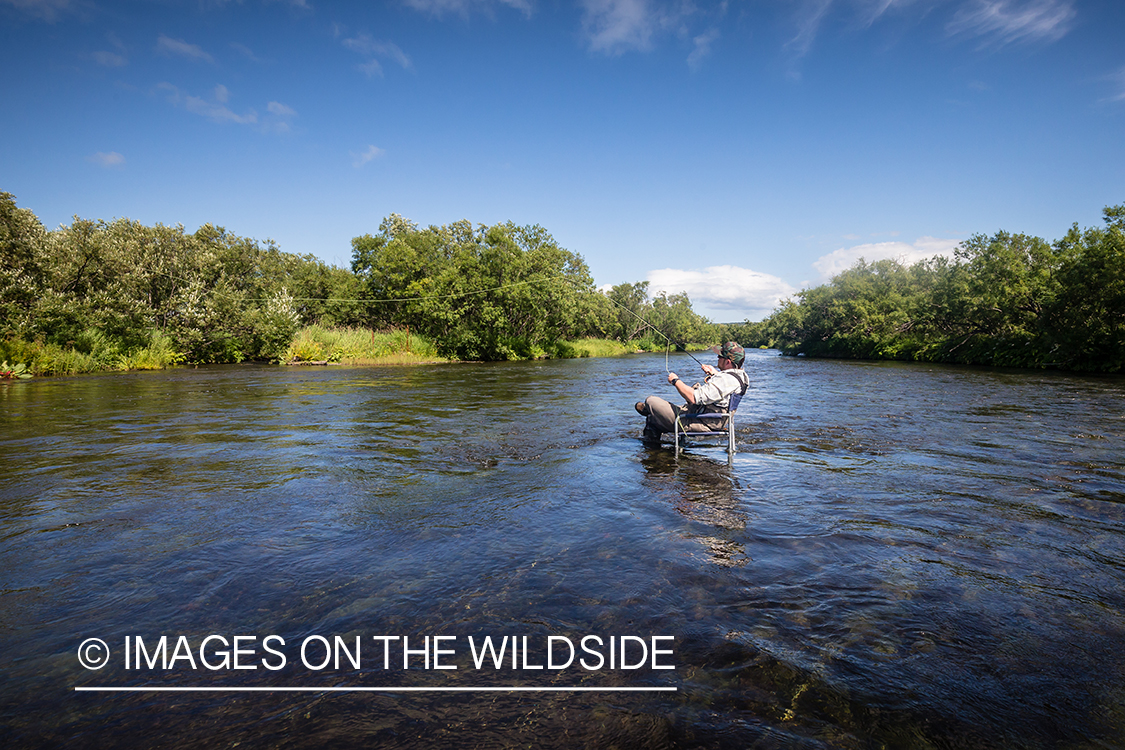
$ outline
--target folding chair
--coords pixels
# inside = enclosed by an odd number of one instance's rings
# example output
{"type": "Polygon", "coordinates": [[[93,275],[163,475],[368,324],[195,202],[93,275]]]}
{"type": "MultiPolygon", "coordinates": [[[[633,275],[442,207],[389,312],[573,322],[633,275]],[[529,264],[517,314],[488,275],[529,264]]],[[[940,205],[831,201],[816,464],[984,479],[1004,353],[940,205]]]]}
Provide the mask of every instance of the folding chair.
{"type": "Polygon", "coordinates": [[[726,437],[728,457],[732,460],[736,450],[734,423],[734,416],[743,394],[738,391],[730,395],[728,412],[685,414],[677,416],[674,431],[675,454],[677,459],[682,449],[681,444],[681,436],[688,438],[707,438],[726,437]],[[689,430],[681,421],[713,420],[725,420],[718,429],[710,430],[689,430]]]}

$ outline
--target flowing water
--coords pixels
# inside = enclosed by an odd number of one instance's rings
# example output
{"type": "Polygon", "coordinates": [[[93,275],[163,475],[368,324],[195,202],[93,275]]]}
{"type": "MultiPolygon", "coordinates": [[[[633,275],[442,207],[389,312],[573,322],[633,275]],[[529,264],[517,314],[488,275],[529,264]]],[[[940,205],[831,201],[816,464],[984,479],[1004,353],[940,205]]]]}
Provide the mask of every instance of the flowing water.
{"type": "MultiPolygon", "coordinates": [[[[1060,374],[796,359],[752,351],[733,462],[720,447],[692,446],[684,456],[643,447],[633,402],[653,392],[668,396],[664,354],[592,360],[374,368],[219,367],[22,381],[0,385],[0,729],[6,747],[434,747],[1125,748],[1125,380],[1060,374]],[[481,649],[485,638],[506,649],[499,668],[481,649]],[[110,654],[82,647],[87,638],[102,638],[110,654]],[[271,690],[154,691],[156,687],[271,690]],[[107,665],[86,670],[79,655],[107,665]]],[[[697,367],[682,354],[672,361],[682,376],[697,367]]]]}

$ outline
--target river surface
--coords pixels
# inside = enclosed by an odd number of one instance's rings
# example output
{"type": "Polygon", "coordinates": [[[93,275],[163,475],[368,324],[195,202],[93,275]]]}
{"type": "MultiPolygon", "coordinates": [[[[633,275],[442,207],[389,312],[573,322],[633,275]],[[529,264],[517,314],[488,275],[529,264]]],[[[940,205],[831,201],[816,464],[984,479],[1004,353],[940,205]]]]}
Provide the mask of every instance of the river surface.
{"type": "MultiPolygon", "coordinates": [[[[1125,747],[1125,380],[1062,374],[785,358],[755,350],[747,359],[752,388],[742,403],[733,462],[720,447],[692,446],[683,456],[643,446],[633,403],[654,392],[668,397],[664,354],[566,361],[371,368],[233,366],[20,381],[0,385],[0,729],[5,747],[142,747],[1092,748],[1125,747]],[[485,638],[508,647],[498,668],[481,648],[485,638]]],[[[697,366],[680,354],[671,366],[690,379],[697,366]]]]}

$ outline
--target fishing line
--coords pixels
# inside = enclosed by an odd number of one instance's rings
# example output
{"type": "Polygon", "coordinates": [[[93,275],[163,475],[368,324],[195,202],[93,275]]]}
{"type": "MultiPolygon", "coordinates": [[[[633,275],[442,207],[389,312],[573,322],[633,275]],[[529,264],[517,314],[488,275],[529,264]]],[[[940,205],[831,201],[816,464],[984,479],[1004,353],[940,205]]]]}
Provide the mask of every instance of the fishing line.
{"type": "Polygon", "coordinates": [[[686,346],[677,344],[669,337],[657,328],[651,323],[632,311],[607,296],[607,298],[613,305],[635,317],[644,324],[645,327],[650,329],[659,334],[667,341],[666,350],[666,372],[670,372],[669,361],[669,354],[671,346],[675,346],[680,349],[695,361],[702,367],[703,363],[686,350],[686,346]]]}

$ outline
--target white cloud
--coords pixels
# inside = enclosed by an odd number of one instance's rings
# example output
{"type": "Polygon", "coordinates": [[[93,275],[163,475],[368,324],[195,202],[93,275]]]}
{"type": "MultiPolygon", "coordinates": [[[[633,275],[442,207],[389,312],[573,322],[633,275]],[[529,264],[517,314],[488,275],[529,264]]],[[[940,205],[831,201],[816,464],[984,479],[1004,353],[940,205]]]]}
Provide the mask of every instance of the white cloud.
{"type": "Polygon", "coordinates": [[[112,31],[106,34],[107,41],[116,49],[116,53],[105,50],[97,51],[92,54],[93,59],[99,64],[108,67],[121,67],[128,64],[128,60],[126,56],[127,49],[118,37],[112,31]]]}
{"type": "Polygon", "coordinates": [[[980,0],[974,0],[959,10],[947,26],[947,31],[952,35],[976,36],[985,38],[985,42],[994,41],[1001,45],[1023,41],[1056,41],[1069,31],[1076,12],[1073,7],[1073,0],[980,0]]]}
{"type": "Polygon", "coordinates": [[[245,45],[233,41],[229,46],[236,51],[243,55],[252,62],[259,63],[265,62],[262,59],[255,55],[251,49],[245,45]]]}
{"type": "MultiPolygon", "coordinates": [[[[895,10],[917,5],[923,6],[919,13],[920,17],[926,15],[934,5],[946,0],[849,0],[845,2],[838,0],[802,0],[794,4],[798,7],[794,20],[797,30],[796,34],[785,46],[798,58],[804,57],[810,50],[814,43],[831,11],[843,5],[847,8],[838,13],[850,16],[849,25],[861,29],[869,28],[884,16],[895,10]]],[[[799,81],[801,77],[799,71],[790,71],[787,75],[791,80],[799,81]]]]}
{"type": "Polygon", "coordinates": [[[381,64],[376,59],[372,59],[358,66],[358,69],[368,77],[383,77],[383,69],[381,64]]]}
{"type": "Polygon", "coordinates": [[[530,17],[532,10],[532,3],[528,0],[404,0],[405,4],[414,9],[439,18],[448,13],[467,18],[473,10],[491,15],[495,6],[502,5],[521,11],[526,17],[530,17]]]}
{"type": "Polygon", "coordinates": [[[583,15],[582,22],[590,47],[594,51],[613,55],[632,50],[644,51],[651,48],[653,32],[660,26],[660,15],[649,0],[582,0],[583,15]]]}
{"type": "MultiPolygon", "coordinates": [[[[869,27],[874,24],[877,20],[897,6],[897,7],[915,4],[918,0],[863,0],[857,4],[861,6],[859,10],[860,22],[862,26],[869,27]]],[[[922,12],[926,12],[928,8],[922,12]]]]}
{"type": "Polygon", "coordinates": [[[688,270],[667,268],[650,271],[647,276],[651,295],[663,292],[670,294],[687,293],[696,309],[704,308],[721,312],[735,313],[737,318],[752,318],[766,315],[779,305],[781,301],[795,294],[798,290],[778,277],[731,265],[709,267],[699,270],[688,270]]]}
{"type": "MultiPolygon", "coordinates": [[[[1076,14],[1074,7],[1076,0],[956,0],[960,6],[946,25],[946,32],[952,36],[981,37],[983,46],[993,42],[1000,45],[1024,41],[1055,41],[1069,32],[1076,14]]],[[[866,29],[892,13],[911,11],[916,18],[924,18],[941,4],[952,4],[951,0],[794,0],[793,4],[797,9],[793,17],[796,33],[785,46],[797,59],[806,56],[827,24],[830,16],[834,16],[853,28],[866,29]]],[[[800,81],[800,71],[791,71],[788,77],[800,81]]]]}
{"type": "Polygon", "coordinates": [[[230,94],[228,89],[224,85],[220,84],[215,87],[214,94],[215,100],[222,103],[226,103],[229,99],[230,94]]]}
{"type": "Polygon", "coordinates": [[[87,161],[106,168],[112,168],[122,166],[125,162],[125,157],[119,153],[114,151],[112,152],[98,152],[88,157],[87,161]]]}
{"type": "Polygon", "coordinates": [[[353,166],[357,168],[361,167],[367,163],[383,155],[386,151],[373,145],[368,145],[364,151],[360,152],[349,152],[353,159],[353,166]]]}
{"type": "Polygon", "coordinates": [[[938,255],[951,257],[960,240],[922,237],[912,244],[899,241],[862,244],[847,248],[841,248],[829,254],[820,257],[813,265],[824,280],[828,279],[848,269],[861,258],[868,262],[884,259],[895,259],[909,264],[938,255]]]}
{"type": "MultiPolygon", "coordinates": [[[[232,122],[240,124],[255,124],[259,121],[257,113],[252,109],[241,115],[237,114],[226,106],[224,102],[220,100],[210,101],[186,94],[173,85],[165,82],[158,85],[157,89],[167,92],[167,100],[173,105],[217,122],[232,122]]],[[[229,99],[229,93],[225,88],[220,86],[225,94],[229,99]]]]}
{"type": "Polygon", "coordinates": [[[6,4],[14,7],[28,14],[49,22],[54,22],[62,14],[74,8],[75,3],[70,0],[1,0],[6,4]]]}
{"type": "Polygon", "coordinates": [[[122,55],[107,51],[95,51],[92,56],[95,61],[99,64],[106,67],[121,67],[127,64],[127,59],[122,55]]]}
{"type": "Polygon", "coordinates": [[[292,117],[296,116],[295,110],[285,105],[275,101],[268,102],[267,108],[269,112],[280,117],[292,117]]]}
{"type": "Polygon", "coordinates": [[[1112,81],[1117,91],[1102,101],[1125,101],[1125,66],[1120,69],[1106,78],[1112,81]]]}
{"type": "Polygon", "coordinates": [[[395,44],[391,42],[376,40],[366,34],[361,33],[354,37],[345,39],[342,42],[345,47],[367,58],[367,62],[359,66],[360,70],[370,77],[383,74],[383,68],[378,58],[388,59],[398,64],[404,69],[410,68],[412,63],[409,57],[395,44]]]}
{"type": "Polygon", "coordinates": [[[786,46],[794,50],[798,57],[803,57],[810,49],[819,31],[821,25],[834,0],[810,0],[802,5],[802,9],[797,19],[798,33],[786,46]]]}
{"type": "Polygon", "coordinates": [[[692,42],[694,46],[692,51],[687,58],[687,63],[692,70],[697,70],[701,67],[703,59],[707,57],[711,51],[711,45],[721,36],[717,28],[712,29],[693,38],[692,42]]]}
{"type": "Polygon", "coordinates": [[[170,56],[176,56],[213,63],[214,58],[197,45],[191,44],[182,40],[174,39],[162,34],[158,39],[156,47],[157,52],[170,56]]]}

